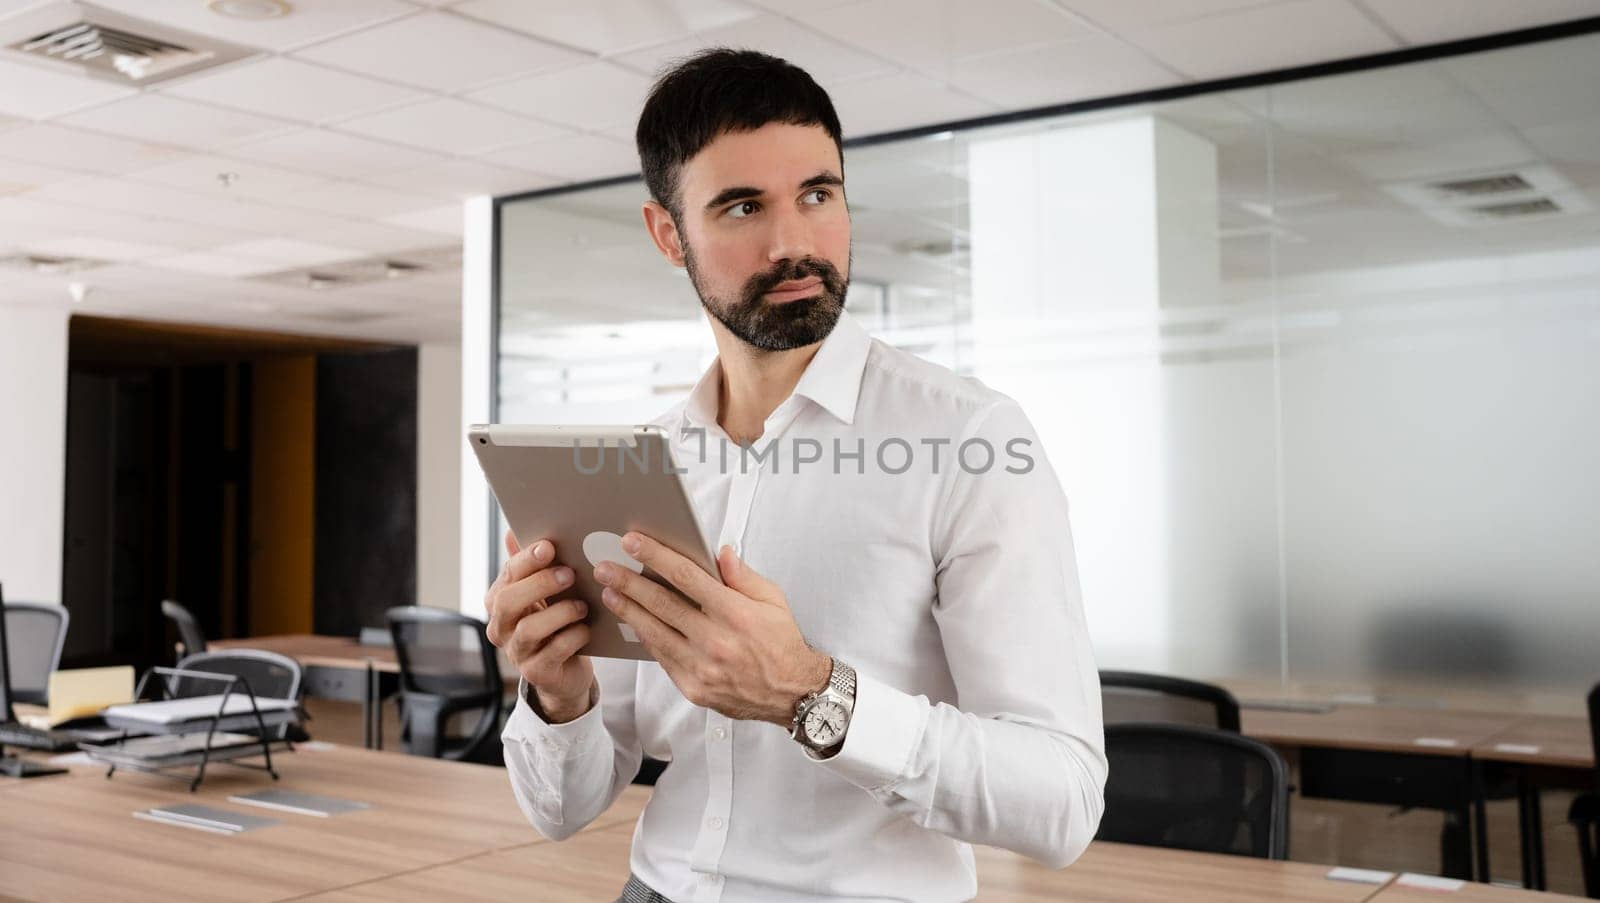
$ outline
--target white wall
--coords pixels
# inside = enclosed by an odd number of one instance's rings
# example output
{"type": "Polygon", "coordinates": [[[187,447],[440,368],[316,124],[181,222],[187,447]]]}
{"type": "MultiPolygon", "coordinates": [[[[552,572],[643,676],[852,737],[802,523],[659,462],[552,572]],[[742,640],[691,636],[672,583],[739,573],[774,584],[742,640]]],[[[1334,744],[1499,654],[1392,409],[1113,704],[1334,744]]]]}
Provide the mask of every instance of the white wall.
{"type": "Polygon", "coordinates": [[[461,458],[464,442],[461,420],[461,351],[458,343],[422,343],[418,350],[418,447],[417,604],[454,609],[460,608],[460,508],[459,499],[461,458]]]}
{"type": "Polygon", "coordinates": [[[65,310],[0,307],[0,579],[8,599],[61,603],[68,338],[68,314],[65,310]]]}

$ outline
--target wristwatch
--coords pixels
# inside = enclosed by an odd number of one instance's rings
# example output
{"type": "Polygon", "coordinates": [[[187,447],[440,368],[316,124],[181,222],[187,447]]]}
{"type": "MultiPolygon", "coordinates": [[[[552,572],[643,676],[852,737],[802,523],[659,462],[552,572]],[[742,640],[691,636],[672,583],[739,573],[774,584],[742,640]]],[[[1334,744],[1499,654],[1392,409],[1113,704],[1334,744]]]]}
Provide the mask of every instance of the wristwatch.
{"type": "Polygon", "coordinates": [[[856,673],[853,668],[834,658],[828,683],[821,691],[809,693],[797,703],[791,727],[791,737],[801,743],[807,755],[816,760],[826,759],[837,753],[844,743],[856,699],[856,673]]]}

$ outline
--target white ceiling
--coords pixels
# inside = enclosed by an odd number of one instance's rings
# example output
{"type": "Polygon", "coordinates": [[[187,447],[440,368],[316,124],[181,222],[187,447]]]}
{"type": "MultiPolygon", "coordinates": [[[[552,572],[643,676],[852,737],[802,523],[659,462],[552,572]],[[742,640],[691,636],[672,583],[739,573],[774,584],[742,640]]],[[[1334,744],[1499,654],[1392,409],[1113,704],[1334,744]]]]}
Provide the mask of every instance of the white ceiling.
{"type": "MultiPolygon", "coordinates": [[[[97,0],[102,7],[248,46],[258,53],[229,65],[141,90],[67,74],[24,57],[0,52],[0,255],[22,252],[93,257],[110,263],[66,277],[0,270],[0,304],[69,304],[65,283],[83,281],[94,289],[75,309],[92,313],[409,341],[450,338],[458,334],[458,274],[453,268],[351,288],[320,290],[259,281],[263,273],[459,244],[461,197],[531,189],[635,171],[632,126],[656,68],[674,56],[717,42],[753,46],[789,58],[817,76],[836,101],[847,137],[1376,52],[1600,14],[1600,0],[1275,0],[588,0],[292,0],[293,13],[276,21],[225,19],[197,0],[97,0]]],[[[1515,118],[1518,72],[1473,91],[1515,118]]],[[[38,5],[37,0],[0,0],[0,19],[38,5]]],[[[1594,135],[1550,133],[1544,141],[1577,146],[1594,135]]]]}

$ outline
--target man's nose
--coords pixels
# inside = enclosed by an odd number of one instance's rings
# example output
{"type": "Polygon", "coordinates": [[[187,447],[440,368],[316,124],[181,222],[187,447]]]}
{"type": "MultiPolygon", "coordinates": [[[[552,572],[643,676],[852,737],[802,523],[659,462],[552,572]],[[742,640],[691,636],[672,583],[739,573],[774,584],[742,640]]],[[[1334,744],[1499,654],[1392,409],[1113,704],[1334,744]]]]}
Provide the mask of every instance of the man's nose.
{"type": "Polygon", "coordinates": [[[811,225],[802,211],[795,209],[789,209],[772,217],[772,233],[770,237],[769,260],[776,262],[783,259],[798,260],[814,255],[814,245],[811,225]]]}

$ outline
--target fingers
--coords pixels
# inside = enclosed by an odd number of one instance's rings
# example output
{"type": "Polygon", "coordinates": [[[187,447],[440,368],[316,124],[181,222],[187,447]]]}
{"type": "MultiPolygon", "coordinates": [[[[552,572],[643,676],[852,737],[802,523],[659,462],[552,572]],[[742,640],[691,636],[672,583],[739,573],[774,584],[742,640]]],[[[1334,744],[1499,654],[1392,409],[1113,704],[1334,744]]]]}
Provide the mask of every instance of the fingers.
{"type": "Polygon", "coordinates": [[[508,560],[516,556],[520,548],[512,531],[507,530],[504,537],[507,556],[508,560]]]}
{"type": "Polygon", "coordinates": [[[683,661],[687,659],[688,642],[683,635],[666,624],[636,601],[608,586],[602,592],[602,601],[617,617],[633,628],[647,648],[659,660],[683,661]]]}
{"type": "Polygon", "coordinates": [[[542,652],[557,633],[572,625],[581,622],[587,613],[587,606],[581,600],[563,600],[527,616],[515,625],[506,648],[507,656],[521,668],[523,664],[542,652]]]}
{"type": "Polygon", "coordinates": [[[498,646],[503,645],[517,627],[519,620],[545,607],[545,600],[565,590],[573,584],[574,575],[571,569],[563,566],[542,569],[514,582],[508,582],[490,591],[489,618],[486,632],[490,642],[498,646]]]}
{"type": "Polygon", "coordinates": [[[724,602],[729,591],[722,583],[693,561],[649,537],[637,532],[630,532],[623,537],[623,547],[632,557],[648,566],[686,596],[696,601],[703,607],[711,609],[724,602]]]}
{"type": "MultiPolygon", "coordinates": [[[[590,636],[589,627],[580,621],[563,626],[547,637],[539,649],[519,661],[518,671],[533,687],[553,687],[561,682],[561,670],[578,651],[588,643],[590,636]]],[[[557,611],[560,607],[549,610],[557,611]]]]}
{"type": "Polygon", "coordinates": [[[695,637],[699,635],[707,619],[706,615],[673,590],[628,569],[609,562],[604,562],[595,568],[596,579],[615,591],[637,602],[663,623],[684,636],[695,637]]]}
{"type": "Polygon", "coordinates": [[[549,564],[554,558],[554,546],[550,540],[542,539],[522,549],[506,561],[506,572],[509,582],[514,582],[525,578],[539,569],[549,564]]]}

